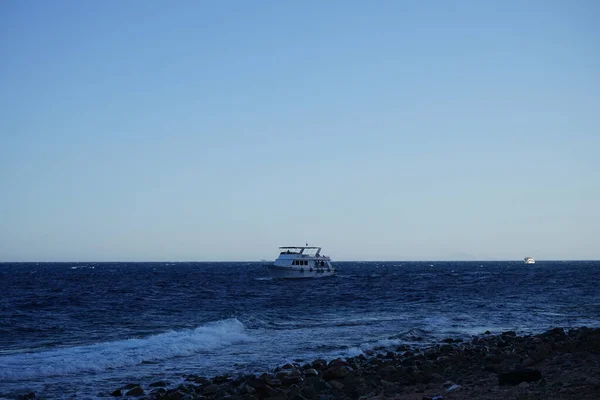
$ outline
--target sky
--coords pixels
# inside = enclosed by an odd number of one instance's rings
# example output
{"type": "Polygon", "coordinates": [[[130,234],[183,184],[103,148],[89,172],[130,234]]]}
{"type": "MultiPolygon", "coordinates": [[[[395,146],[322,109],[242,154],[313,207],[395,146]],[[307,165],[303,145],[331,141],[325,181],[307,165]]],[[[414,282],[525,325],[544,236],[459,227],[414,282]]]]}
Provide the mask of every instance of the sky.
{"type": "Polygon", "coordinates": [[[600,259],[600,3],[593,1],[245,1],[26,1],[0,1],[0,261],[222,261],[275,259],[278,246],[317,245],[335,260],[520,260],[529,255],[539,260],[600,259]]]}

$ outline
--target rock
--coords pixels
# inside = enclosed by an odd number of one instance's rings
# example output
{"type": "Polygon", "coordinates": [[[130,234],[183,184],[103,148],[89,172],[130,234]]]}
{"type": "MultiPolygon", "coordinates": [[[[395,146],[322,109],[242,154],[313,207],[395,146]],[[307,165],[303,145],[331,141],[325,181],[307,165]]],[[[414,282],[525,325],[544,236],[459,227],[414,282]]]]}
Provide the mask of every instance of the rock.
{"type": "Polygon", "coordinates": [[[448,353],[454,350],[454,347],[450,344],[445,344],[440,347],[440,351],[443,353],[448,353]]]}
{"type": "Polygon", "coordinates": [[[135,384],[131,383],[126,385],[122,388],[125,389],[131,389],[142,386],[138,383],[135,384]]]}
{"type": "Polygon", "coordinates": [[[144,395],[144,390],[139,386],[137,386],[125,393],[126,396],[130,396],[137,397],[144,395]]]}
{"type": "Polygon", "coordinates": [[[310,386],[314,388],[317,393],[319,393],[330,387],[327,382],[315,377],[312,377],[305,380],[305,386],[310,386]]]}
{"type": "Polygon", "coordinates": [[[300,394],[300,388],[298,385],[294,384],[290,386],[288,390],[288,396],[291,395],[300,394]]]}
{"type": "Polygon", "coordinates": [[[524,368],[530,367],[536,364],[536,361],[530,357],[529,357],[525,359],[522,364],[524,368]]]}
{"type": "Polygon", "coordinates": [[[506,372],[502,372],[498,373],[498,377],[499,385],[517,385],[522,382],[531,382],[540,380],[542,376],[541,370],[524,368],[525,369],[517,369],[506,372]]]}
{"type": "Polygon", "coordinates": [[[162,397],[160,398],[163,400],[181,400],[184,395],[184,394],[175,389],[171,389],[171,390],[166,391],[162,397]]]}
{"type": "Polygon", "coordinates": [[[318,371],[312,368],[305,370],[305,376],[318,376],[318,371]]]}
{"type": "Polygon", "coordinates": [[[339,358],[332,360],[328,365],[328,367],[341,366],[349,366],[349,363],[339,358]]]}
{"type": "Polygon", "coordinates": [[[323,375],[323,380],[327,381],[335,379],[342,379],[348,375],[350,371],[348,367],[344,366],[336,366],[326,370],[323,375]]]}
{"type": "Polygon", "coordinates": [[[340,382],[336,380],[333,380],[329,381],[329,383],[332,387],[333,389],[338,390],[338,391],[343,389],[344,386],[345,385],[340,382]]]}
{"type": "Polygon", "coordinates": [[[381,367],[379,371],[381,375],[382,374],[385,375],[385,374],[389,374],[397,372],[397,368],[393,365],[387,365],[382,367],[381,367]]]}
{"type": "Polygon", "coordinates": [[[260,379],[265,383],[270,386],[279,386],[281,385],[281,381],[275,378],[274,378],[268,374],[264,373],[258,378],[260,379]]]}
{"type": "Polygon", "coordinates": [[[600,379],[590,376],[589,376],[584,379],[584,384],[587,385],[595,387],[600,387],[600,379]]]}
{"type": "Polygon", "coordinates": [[[326,360],[322,359],[316,359],[318,360],[314,360],[311,364],[311,367],[317,370],[322,370],[327,367],[327,363],[326,360]]]}
{"type": "Polygon", "coordinates": [[[299,394],[294,394],[290,397],[288,397],[288,400],[308,400],[307,398],[299,394]]]}
{"type": "Polygon", "coordinates": [[[285,376],[281,379],[283,385],[287,386],[300,383],[303,379],[300,375],[296,373],[297,374],[292,374],[285,376]]]}
{"type": "Polygon", "coordinates": [[[150,384],[149,387],[164,387],[168,386],[168,383],[165,381],[158,381],[150,384]]]}
{"type": "Polygon", "coordinates": [[[415,361],[413,357],[408,357],[401,361],[401,365],[405,367],[409,367],[414,365],[415,363],[415,361]]]}
{"type": "Polygon", "coordinates": [[[317,397],[317,392],[314,387],[310,386],[304,386],[301,390],[300,394],[304,397],[308,399],[316,399],[317,397]]]}
{"type": "Polygon", "coordinates": [[[190,381],[201,385],[208,385],[213,384],[211,383],[213,382],[206,378],[194,375],[189,375],[186,379],[186,381],[190,381]]]}
{"type": "Polygon", "coordinates": [[[556,340],[562,340],[567,338],[567,334],[565,332],[563,328],[558,328],[558,327],[550,330],[543,334],[541,335],[547,337],[552,337],[556,340]]]}
{"type": "Polygon", "coordinates": [[[211,384],[211,385],[205,387],[202,391],[203,395],[212,395],[218,392],[220,388],[219,386],[215,384],[211,384]]]}
{"type": "Polygon", "coordinates": [[[443,399],[442,395],[435,395],[431,396],[423,396],[422,400],[443,400],[443,399]]]}
{"type": "Polygon", "coordinates": [[[323,394],[319,395],[319,400],[335,400],[335,396],[326,394],[323,394]]]}
{"type": "Polygon", "coordinates": [[[121,389],[116,389],[118,390],[113,391],[110,395],[114,397],[118,397],[122,396],[122,392],[121,389]]]}
{"type": "Polygon", "coordinates": [[[535,349],[531,352],[530,357],[536,361],[541,361],[543,360],[549,355],[552,350],[552,346],[548,343],[542,343],[538,345],[537,345],[535,349]]]}
{"type": "Polygon", "coordinates": [[[453,384],[453,385],[449,387],[446,391],[448,393],[454,391],[460,390],[462,387],[461,385],[453,384]]]}
{"type": "Polygon", "coordinates": [[[216,376],[216,377],[212,379],[212,383],[215,384],[222,384],[228,382],[229,382],[232,380],[230,376],[226,375],[219,375],[221,376],[216,376]]]}

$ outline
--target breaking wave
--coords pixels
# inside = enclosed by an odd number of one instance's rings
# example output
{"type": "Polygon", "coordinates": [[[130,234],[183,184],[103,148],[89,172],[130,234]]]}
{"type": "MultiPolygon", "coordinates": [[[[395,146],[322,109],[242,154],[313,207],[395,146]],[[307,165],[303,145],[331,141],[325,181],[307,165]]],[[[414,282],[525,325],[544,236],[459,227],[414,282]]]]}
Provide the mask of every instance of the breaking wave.
{"type": "Polygon", "coordinates": [[[241,322],[234,318],[209,323],[194,329],[168,332],[143,338],[138,338],[73,347],[62,348],[34,353],[25,353],[0,356],[0,380],[18,380],[44,376],[51,376],[70,375],[82,372],[98,373],[111,369],[115,369],[140,364],[144,362],[153,362],[178,357],[184,357],[219,349],[225,346],[254,341],[245,332],[245,327],[241,322]]]}

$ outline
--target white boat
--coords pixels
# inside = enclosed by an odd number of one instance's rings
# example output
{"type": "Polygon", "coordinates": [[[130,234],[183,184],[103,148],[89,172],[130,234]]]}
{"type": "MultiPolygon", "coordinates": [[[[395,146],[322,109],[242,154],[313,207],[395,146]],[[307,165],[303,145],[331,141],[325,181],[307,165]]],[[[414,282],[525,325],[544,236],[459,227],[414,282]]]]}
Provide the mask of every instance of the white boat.
{"type": "Polygon", "coordinates": [[[275,279],[289,279],[318,278],[336,275],[336,269],[331,263],[331,258],[320,254],[321,248],[308,246],[289,246],[287,247],[279,247],[280,253],[277,259],[271,264],[266,265],[270,276],[275,279]]]}
{"type": "Polygon", "coordinates": [[[536,262],[534,258],[530,257],[525,257],[524,260],[524,264],[535,264],[535,262],[536,262]]]}

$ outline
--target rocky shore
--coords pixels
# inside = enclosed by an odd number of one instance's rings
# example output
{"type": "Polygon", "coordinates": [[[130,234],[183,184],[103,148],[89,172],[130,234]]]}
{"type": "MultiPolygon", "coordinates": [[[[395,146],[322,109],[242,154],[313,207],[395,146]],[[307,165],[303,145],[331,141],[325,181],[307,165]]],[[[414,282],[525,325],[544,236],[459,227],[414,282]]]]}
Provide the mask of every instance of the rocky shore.
{"type": "Polygon", "coordinates": [[[401,346],[392,351],[370,353],[346,359],[316,360],[309,363],[286,364],[269,373],[236,377],[218,376],[211,379],[191,375],[186,377],[186,383],[173,387],[167,382],[155,382],[146,387],[130,384],[115,390],[111,396],[147,399],[184,400],[201,399],[268,400],[398,399],[417,400],[486,399],[567,399],[590,400],[600,399],[600,329],[581,328],[565,331],[559,327],[544,333],[531,336],[519,336],[509,331],[498,335],[484,334],[466,342],[459,339],[447,338],[438,344],[425,348],[401,346]]]}

